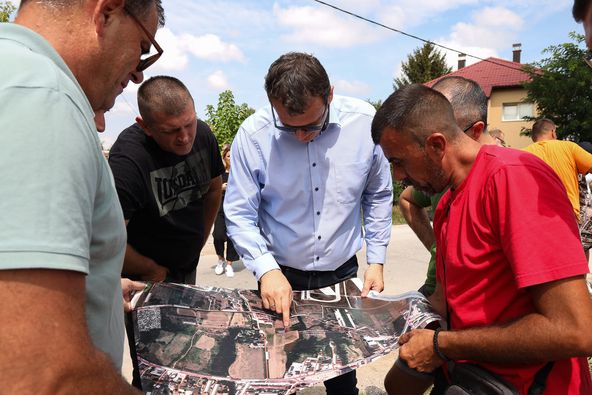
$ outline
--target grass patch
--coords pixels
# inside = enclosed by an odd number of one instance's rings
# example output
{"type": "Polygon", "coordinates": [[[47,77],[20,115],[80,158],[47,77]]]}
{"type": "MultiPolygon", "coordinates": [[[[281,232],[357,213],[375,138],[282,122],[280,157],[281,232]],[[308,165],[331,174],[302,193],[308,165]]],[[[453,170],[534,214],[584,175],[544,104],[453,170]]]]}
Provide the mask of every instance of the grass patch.
{"type": "Polygon", "coordinates": [[[397,225],[406,224],[405,218],[404,217],[400,210],[399,206],[396,204],[393,208],[392,213],[392,221],[393,225],[397,225]]]}

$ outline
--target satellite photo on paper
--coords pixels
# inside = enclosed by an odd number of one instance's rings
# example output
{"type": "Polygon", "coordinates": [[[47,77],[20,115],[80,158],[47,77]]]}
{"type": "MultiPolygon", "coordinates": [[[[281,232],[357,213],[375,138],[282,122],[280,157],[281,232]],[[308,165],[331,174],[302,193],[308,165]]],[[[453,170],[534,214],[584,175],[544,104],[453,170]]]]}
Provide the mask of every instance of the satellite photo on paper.
{"type": "Polygon", "coordinates": [[[391,352],[398,347],[398,340],[401,334],[440,319],[422,295],[416,292],[395,296],[387,296],[375,293],[369,298],[360,298],[362,283],[358,278],[318,290],[294,291],[290,327],[284,330],[280,315],[262,308],[261,300],[256,291],[195,286],[167,283],[149,284],[137,298],[133,314],[138,359],[143,389],[146,394],[288,394],[347,372],[391,352]]]}

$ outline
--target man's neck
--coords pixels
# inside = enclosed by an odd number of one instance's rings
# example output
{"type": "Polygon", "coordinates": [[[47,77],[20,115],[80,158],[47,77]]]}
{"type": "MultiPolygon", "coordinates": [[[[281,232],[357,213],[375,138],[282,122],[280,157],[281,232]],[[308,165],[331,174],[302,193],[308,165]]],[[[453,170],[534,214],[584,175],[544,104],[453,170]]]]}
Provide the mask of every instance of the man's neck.
{"type": "Polygon", "coordinates": [[[458,141],[451,146],[451,152],[448,165],[451,169],[451,179],[450,187],[454,189],[458,188],[468,176],[472,168],[482,146],[481,144],[466,136],[461,136],[458,141]]]}

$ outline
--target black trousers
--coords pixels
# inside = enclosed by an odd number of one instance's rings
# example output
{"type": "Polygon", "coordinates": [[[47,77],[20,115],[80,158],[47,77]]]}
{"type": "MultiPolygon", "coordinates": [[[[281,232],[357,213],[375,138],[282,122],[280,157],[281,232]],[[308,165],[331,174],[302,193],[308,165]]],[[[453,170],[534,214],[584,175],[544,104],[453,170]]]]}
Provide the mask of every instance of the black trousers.
{"type": "Polygon", "coordinates": [[[217,255],[223,257],[225,256],[226,260],[231,262],[238,261],[240,258],[236,251],[232,241],[227,235],[227,231],[225,221],[225,216],[221,207],[220,210],[215,220],[214,225],[214,229],[212,235],[213,237],[215,250],[217,255]],[[226,257],[224,254],[224,245],[226,242],[226,257]]]}
{"type": "MultiPolygon", "coordinates": [[[[282,272],[294,290],[305,290],[318,289],[338,283],[357,276],[358,263],[355,255],[334,271],[303,271],[279,265],[282,272]]],[[[324,382],[327,395],[358,395],[356,371],[354,370],[324,382]]]]}

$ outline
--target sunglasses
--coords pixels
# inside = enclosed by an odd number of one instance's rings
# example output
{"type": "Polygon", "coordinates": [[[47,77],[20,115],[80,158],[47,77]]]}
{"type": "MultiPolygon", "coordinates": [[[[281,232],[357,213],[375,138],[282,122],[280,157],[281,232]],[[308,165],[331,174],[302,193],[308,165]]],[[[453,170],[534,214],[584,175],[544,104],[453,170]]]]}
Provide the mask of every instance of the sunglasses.
{"type": "Polygon", "coordinates": [[[145,53],[141,54],[139,63],[135,70],[138,72],[142,72],[156,62],[164,52],[160,46],[156,41],[154,36],[149,32],[136,16],[128,10],[126,9],[127,14],[131,17],[134,21],[146,35],[151,43],[154,47],[157,53],[152,55],[145,53]]]}
{"type": "Polygon", "coordinates": [[[324,121],[320,124],[312,124],[301,126],[292,126],[278,125],[276,120],[275,111],[273,107],[270,102],[272,116],[275,128],[281,131],[294,134],[299,130],[307,133],[318,132],[322,132],[326,130],[328,126],[330,117],[330,110],[329,103],[326,103],[325,109],[323,113],[324,121]]]}

